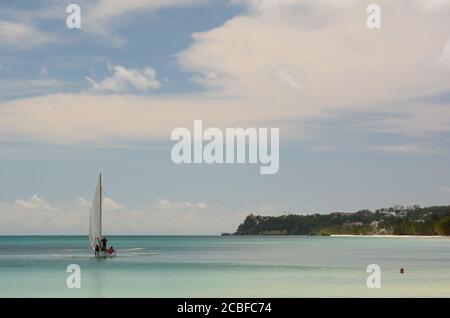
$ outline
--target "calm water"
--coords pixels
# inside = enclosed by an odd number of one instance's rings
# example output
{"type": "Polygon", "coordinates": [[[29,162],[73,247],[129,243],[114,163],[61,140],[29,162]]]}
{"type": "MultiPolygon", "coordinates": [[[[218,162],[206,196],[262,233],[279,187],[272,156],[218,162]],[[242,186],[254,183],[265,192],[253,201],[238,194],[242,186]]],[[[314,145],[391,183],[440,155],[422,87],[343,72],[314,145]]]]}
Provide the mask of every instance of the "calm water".
{"type": "Polygon", "coordinates": [[[124,254],[112,259],[95,259],[85,253],[73,253],[77,257],[69,258],[61,257],[61,251],[65,248],[86,250],[87,237],[0,237],[0,297],[239,297],[352,297],[450,297],[450,239],[425,238],[303,237],[227,237],[205,236],[111,236],[108,241],[119,249],[142,247],[147,249],[135,254],[124,254]],[[366,284],[366,266],[373,263],[381,265],[381,289],[367,289],[366,284]],[[66,284],[66,267],[71,263],[79,264],[81,271],[81,289],[67,289],[66,284]],[[399,274],[400,266],[407,270],[403,275],[399,274]]]}

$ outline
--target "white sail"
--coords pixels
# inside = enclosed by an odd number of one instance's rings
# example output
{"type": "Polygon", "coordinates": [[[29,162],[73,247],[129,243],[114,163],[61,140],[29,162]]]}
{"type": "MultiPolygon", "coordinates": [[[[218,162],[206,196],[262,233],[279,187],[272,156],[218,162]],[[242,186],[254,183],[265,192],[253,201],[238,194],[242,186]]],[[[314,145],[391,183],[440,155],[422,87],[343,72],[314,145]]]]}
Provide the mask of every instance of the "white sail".
{"type": "Polygon", "coordinates": [[[90,213],[90,221],[89,236],[90,246],[95,249],[95,246],[101,238],[102,220],[102,203],[103,205],[102,198],[102,193],[101,176],[100,174],[94,196],[90,213]]]}

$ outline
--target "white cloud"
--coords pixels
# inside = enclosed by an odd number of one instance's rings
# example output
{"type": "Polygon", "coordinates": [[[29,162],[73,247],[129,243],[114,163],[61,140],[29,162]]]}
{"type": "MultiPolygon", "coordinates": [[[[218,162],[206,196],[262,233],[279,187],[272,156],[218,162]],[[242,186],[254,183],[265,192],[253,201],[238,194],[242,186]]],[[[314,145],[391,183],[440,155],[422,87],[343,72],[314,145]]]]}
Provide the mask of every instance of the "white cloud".
{"type": "Polygon", "coordinates": [[[50,203],[36,195],[26,199],[19,199],[12,203],[0,202],[0,233],[6,235],[29,234],[67,234],[65,235],[87,233],[89,209],[77,205],[61,206],[50,203]]]}
{"type": "Polygon", "coordinates": [[[104,207],[107,211],[108,209],[112,210],[121,209],[125,208],[125,206],[117,202],[116,202],[112,199],[106,196],[104,198],[104,207]]]}
{"type": "Polygon", "coordinates": [[[205,0],[130,0],[126,1],[118,0],[96,0],[91,8],[89,8],[89,18],[96,18],[93,20],[111,20],[121,15],[132,12],[143,10],[153,10],[175,6],[185,6],[205,2],[205,0]]]}
{"type": "Polygon", "coordinates": [[[439,190],[445,192],[450,193],[450,187],[439,186],[438,189],[439,190]]]}
{"type": "MultiPolygon", "coordinates": [[[[26,140],[63,143],[80,142],[101,142],[128,139],[167,139],[174,127],[191,125],[193,119],[202,118],[209,125],[219,127],[274,125],[283,129],[283,140],[291,137],[304,138],[309,128],[304,122],[354,113],[370,115],[375,112],[385,114],[382,120],[374,119],[369,126],[360,125],[358,129],[406,135],[412,139],[410,145],[419,144],[414,138],[429,134],[450,132],[449,102],[436,106],[425,103],[412,105],[411,100],[442,93],[450,86],[450,70],[439,64],[446,55],[450,24],[450,11],[442,10],[437,14],[409,0],[380,1],[385,21],[381,30],[368,30],[365,24],[366,6],[359,1],[338,1],[286,0],[280,1],[256,0],[247,2],[248,10],[214,29],[193,34],[192,45],[177,55],[179,64],[192,74],[193,79],[205,87],[207,92],[154,97],[149,96],[78,94],[57,94],[0,103],[0,137],[6,140],[26,140]],[[292,130],[292,122],[296,123],[296,130],[292,130]]],[[[151,71],[127,69],[121,66],[111,66],[111,75],[102,80],[89,79],[94,90],[110,92],[140,92],[156,88],[159,82],[151,71]]],[[[107,1],[99,1],[94,5],[101,9],[96,13],[100,20],[147,8],[175,5],[175,1],[166,3],[145,1],[120,2],[110,8],[107,1]]],[[[418,151],[418,147],[402,146],[384,150],[418,151]]]]}
{"type": "Polygon", "coordinates": [[[32,25],[20,22],[5,21],[0,19],[0,47],[6,48],[21,49],[25,49],[30,48],[41,45],[51,43],[58,41],[58,37],[53,34],[46,33],[38,29],[32,25]]]}
{"type": "Polygon", "coordinates": [[[397,145],[387,145],[377,146],[373,148],[374,150],[378,151],[394,153],[401,154],[436,154],[441,153],[441,150],[432,148],[424,147],[421,146],[416,144],[399,144],[397,145]]]}
{"type": "MultiPolygon", "coordinates": [[[[12,9],[6,8],[2,11],[4,17],[0,17],[0,48],[19,49],[29,49],[54,43],[63,42],[65,38],[60,34],[64,29],[66,16],[65,9],[67,4],[59,2],[51,2],[31,9],[16,8],[12,9]],[[38,28],[39,23],[46,20],[60,21],[61,29],[54,29],[54,32],[48,32],[42,29],[38,28]]],[[[115,32],[131,15],[129,14],[155,11],[166,8],[182,6],[187,6],[199,4],[208,2],[205,0],[130,0],[126,1],[116,0],[79,0],[77,3],[82,7],[82,17],[83,25],[80,31],[89,33],[89,36],[96,35],[106,37],[110,45],[117,46],[122,45],[127,41],[115,32]]],[[[78,40],[83,40],[79,36],[71,38],[78,40]]]]}
{"type": "Polygon", "coordinates": [[[298,91],[302,90],[302,85],[300,84],[298,79],[297,79],[287,71],[285,69],[281,68],[277,68],[277,76],[278,74],[280,80],[284,83],[290,88],[296,91],[298,91]]]}
{"type": "Polygon", "coordinates": [[[437,61],[437,65],[438,67],[442,66],[450,69],[450,37],[445,44],[442,49],[441,54],[437,61]]]}
{"type": "Polygon", "coordinates": [[[107,142],[111,144],[125,139],[144,140],[168,140],[172,130],[176,127],[191,127],[194,119],[202,118],[206,124],[217,127],[234,127],[238,125],[253,126],[273,115],[274,120],[279,114],[275,107],[269,112],[263,112],[258,104],[246,104],[242,101],[232,101],[212,96],[205,96],[201,98],[193,96],[183,96],[182,101],[177,97],[172,98],[124,95],[97,95],[57,94],[53,95],[0,102],[0,140],[7,141],[18,141],[31,140],[62,144],[83,142],[88,143],[102,143],[107,142]],[[241,115],[236,118],[236,112],[241,115]]]}
{"type": "Polygon", "coordinates": [[[52,205],[41,198],[35,194],[28,199],[26,200],[16,200],[14,205],[16,208],[29,209],[34,209],[51,210],[53,209],[52,205]]]}
{"type": "Polygon", "coordinates": [[[83,26],[82,30],[94,34],[108,37],[113,40],[113,44],[120,45],[124,44],[124,39],[115,34],[115,29],[132,13],[147,11],[155,11],[160,9],[178,6],[184,6],[193,5],[206,2],[206,0],[129,0],[125,1],[119,0],[100,0],[94,1],[88,0],[82,5],[86,13],[83,20],[83,26]]]}
{"type": "MultiPolygon", "coordinates": [[[[126,206],[115,202],[109,198],[105,198],[105,202],[103,214],[103,231],[106,235],[115,234],[219,234],[223,231],[234,231],[247,214],[247,211],[238,211],[228,210],[216,204],[181,202],[176,202],[165,199],[161,199],[152,204],[135,208],[126,206]]],[[[88,234],[90,203],[82,197],[71,204],[63,205],[58,205],[50,203],[37,196],[24,200],[17,200],[12,203],[0,203],[0,235],[39,234],[84,234],[88,234]]]]}
{"type": "Polygon", "coordinates": [[[16,98],[19,96],[30,96],[49,94],[53,93],[58,92],[67,88],[75,86],[75,84],[64,81],[65,80],[54,79],[47,77],[39,77],[37,78],[25,78],[27,79],[16,78],[4,79],[0,80],[0,97],[5,98],[16,98]]]}
{"type": "Polygon", "coordinates": [[[184,202],[171,202],[171,201],[167,199],[163,199],[159,198],[158,200],[157,207],[164,209],[181,209],[185,208],[200,209],[204,209],[208,207],[208,204],[206,203],[201,202],[197,203],[193,203],[188,201],[184,202]]]}
{"type": "MultiPolygon", "coordinates": [[[[123,209],[127,207],[115,201],[111,198],[107,196],[103,196],[103,208],[106,210],[112,210],[123,209]]],[[[75,206],[85,208],[89,208],[91,207],[91,203],[83,197],[79,197],[75,202],[75,206]]]]}
{"type": "Polygon", "coordinates": [[[438,10],[442,11],[440,10],[450,9],[450,2],[447,0],[429,0],[425,1],[421,0],[414,0],[414,1],[417,6],[430,11],[434,12],[438,10]]]}
{"type": "MultiPolygon", "coordinates": [[[[367,108],[376,103],[380,104],[397,99],[446,89],[441,80],[448,83],[450,79],[450,72],[431,68],[448,34],[449,23],[444,16],[437,18],[416,10],[406,15],[395,9],[402,6],[411,7],[406,1],[381,2],[385,12],[392,11],[392,18],[396,23],[385,27],[381,32],[375,33],[365,27],[365,8],[360,2],[344,8],[330,6],[327,1],[254,1],[258,6],[258,10],[251,10],[249,14],[233,18],[220,27],[193,35],[194,42],[191,47],[179,55],[180,64],[196,76],[207,71],[218,75],[219,80],[214,80],[214,87],[230,94],[245,94],[257,102],[261,100],[283,100],[285,104],[296,104],[291,111],[299,115],[330,112],[336,109],[367,108]],[[279,76],[278,64],[291,74],[298,74],[302,79],[303,95],[286,94],[281,85],[291,76],[279,76]],[[310,6],[311,13],[306,17],[302,11],[289,11],[294,7],[302,4],[310,6]],[[409,29],[416,20],[428,20],[413,30],[409,29]],[[404,33],[414,35],[414,41],[405,40],[404,33]],[[423,44],[418,49],[416,42],[423,44]]],[[[207,85],[211,82],[206,79],[202,83],[207,85]]]]}
{"type": "Polygon", "coordinates": [[[107,76],[103,81],[97,82],[89,77],[85,77],[91,84],[94,91],[104,91],[120,93],[129,91],[134,89],[140,92],[143,92],[160,87],[160,83],[156,78],[156,73],[152,67],[145,67],[143,71],[141,71],[134,69],[128,69],[119,65],[108,65],[108,70],[113,73],[111,76],[107,76]]]}
{"type": "MultiPolygon", "coordinates": [[[[119,0],[78,0],[76,3],[81,6],[82,22],[81,32],[86,32],[92,35],[104,36],[108,38],[108,43],[114,45],[122,45],[126,41],[114,32],[129,19],[131,14],[135,13],[150,12],[172,7],[195,5],[208,2],[205,0],[129,0],[125,1],[119,0]]],[[[60,1],[46,1],[41,5],[33,6],[33,9],[13,8],[15,9],[2,8],[3,15],[11,20],[20,22],[10,22],[3,26],[3,30],[7,31],[8,36],[2,39],[2,28],[0,23],[0,47],[2,42],[7,42],[18,48],[27,48],[62,40],[62,38],[55,35],[46,33],[32,26],[44,20],[58,20],[63,30],[67,16],[65,9],[68,4],[60,1]],[[14,37],[10,40],[13,33],[21,37],[14,37]]]]}
{"type": "Polygon", "coordinates": [[[85,198],[81,197],[77,199],[75,205],[81,207],[86,208],[90,207],[90,204],[85,198]]]}

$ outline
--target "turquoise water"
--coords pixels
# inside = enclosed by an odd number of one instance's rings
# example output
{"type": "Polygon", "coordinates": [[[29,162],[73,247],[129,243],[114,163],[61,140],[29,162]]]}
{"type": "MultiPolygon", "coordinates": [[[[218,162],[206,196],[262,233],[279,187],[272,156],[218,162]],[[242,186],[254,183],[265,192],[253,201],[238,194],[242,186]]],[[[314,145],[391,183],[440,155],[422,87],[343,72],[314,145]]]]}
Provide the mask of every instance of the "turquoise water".
{"type": "Polygon", "coordinates": [[[147,249],[136,253],[121,253],[118,257],[110,259],[95,259],[86,253],[73,252],[71,258],[62,257],[61,251],[66,248],[87,250],[87,237],[78,236],[64,237],[39,236],[29,237],[0,237],[0,297],[7,297],[450,297],[450,238],[401,238],[345,237],[262,236],[254,237],[186,236],[110,236],[108,241],[118,249],[142,247],[147,249]],[[381,267],[381,289],[369,289],[366,285],[367,274],[366,267],[373,262],[381,267]],[[81,289],[70,289],[65,285],[68,274],[65,270],[69,264],[78,264],[81,269],[81,289]],[[403,275],[399,274],[400,266],[407,270],[403,275]]]}

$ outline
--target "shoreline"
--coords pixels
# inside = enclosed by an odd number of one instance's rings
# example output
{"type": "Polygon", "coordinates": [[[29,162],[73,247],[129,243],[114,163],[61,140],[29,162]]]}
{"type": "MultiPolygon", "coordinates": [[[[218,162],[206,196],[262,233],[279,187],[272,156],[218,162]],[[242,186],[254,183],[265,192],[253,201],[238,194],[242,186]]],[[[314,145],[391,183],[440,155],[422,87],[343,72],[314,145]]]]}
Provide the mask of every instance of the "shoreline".
{"type": "Polygon", "coordinates": [[[333,234],[329,236],[332,237],[367,237],[386,238],[441,238],[445,239],[446,238],[450,238],[450,236],[442,236],[434,235],[436,236],[426,235],[366,235],[346,234],[333,234]]]}

